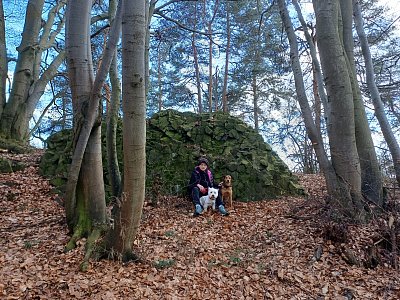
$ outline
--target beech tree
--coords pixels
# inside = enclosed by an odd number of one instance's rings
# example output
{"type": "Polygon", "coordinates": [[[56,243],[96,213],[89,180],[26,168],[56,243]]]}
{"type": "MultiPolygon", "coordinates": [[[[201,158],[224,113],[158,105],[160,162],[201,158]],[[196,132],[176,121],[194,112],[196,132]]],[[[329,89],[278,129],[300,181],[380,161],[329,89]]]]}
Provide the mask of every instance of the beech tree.
{"type": "MultiPolygon", "coordinates": [[[[122,186],[121,185],[121,173],[119,168],[117,152],[117,129],[121,100],[120,102],[121,94],[120,79],[118,73],[118,52],[115,48],[109,73],[111,88],[111,93],[107,109],[106,128],[107,126],[106,136],[107,158],[109,175],[113,197],[119,197],[122,186]]],[[[110,23],[114,22],[118,0],[111,0],[109,3],[109,15],[110,23]]]]}
{"type": "Polygon", "coordinates": [[[3,1],[0,1],[0,116],[2,115],[3,107],[5,106],[6,100],[6,84],[8,67],[7,66],[7,53],[6,46],[5,27],[5,23],[3,7],[3,1]]]}

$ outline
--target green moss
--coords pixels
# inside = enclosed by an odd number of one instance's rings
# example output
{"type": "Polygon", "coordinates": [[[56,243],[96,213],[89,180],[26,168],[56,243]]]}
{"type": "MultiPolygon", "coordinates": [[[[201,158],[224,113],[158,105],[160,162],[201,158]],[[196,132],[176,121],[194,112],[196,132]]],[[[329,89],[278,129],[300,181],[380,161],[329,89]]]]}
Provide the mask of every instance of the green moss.
{"type": "Polygon", "coordinates": [[[11,161],[7,159],[0,157],[0,173],[9,173],[13,172],[12,166],[11,165],[11,161]]]}

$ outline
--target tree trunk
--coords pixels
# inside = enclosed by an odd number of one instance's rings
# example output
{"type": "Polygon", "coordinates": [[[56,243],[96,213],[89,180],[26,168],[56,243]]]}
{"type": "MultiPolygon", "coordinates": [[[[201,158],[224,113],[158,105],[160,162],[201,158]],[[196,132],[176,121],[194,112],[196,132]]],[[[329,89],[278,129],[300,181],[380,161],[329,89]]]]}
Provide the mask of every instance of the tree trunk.
{"type": "Polygon", "coordinates": [[[258,109],[258,99],[257,80],[257,76],[255,71],[253,71],[252,74],[252,83],[253,101],[253,106],[254,114],[253,112],[254,120],[254,125],[256,130],[260,129],[259,128],[259,122],[258,109]]]}
{"type": "MultiPolygon", "coordinates": [[[[197,94],[198,110],[200,114],[203,112],[201,83],[199,65],[197,49],[196,44],[196,36],[194,31],[193,30],[192,37],[192,43],[193,55],[195,72],[196,82],[197,94]]],[[[197,6],[195,2],[194,22],[194,27],[196,30],[197,20],[197,6]]]]}
{"type": "MultiPolygon", "coordinates": [[[[325,116],[329,115],[328,105],[328,101],[327,96],[325,90],[322,72],[316,49],[315,42],[315,38],[309,34],[307,25],[304,19],[299,5],[297,0],[291,0],[296,10],[298,17],[303,29],[303,31],[307,41],[312,59],[313,71],[315,71],[315,76],[314,76],[318,93],[318,97],[321,101],[325,112],[325,116]]],[[[319,127],[318,123],[317,125],[318,129],[319,127]]],[[[314,90],[314,94],[316,94],[315,92],[314,90]]]]}
{"type": "Polygon", "coordinates": [[[348,67],[352,88],[354,105],[355,123],[356,142],[358,154],[360,162],[361,171],[362,189],[363,195],[369,200],[380,207],[383,207],[383,187],[382,178],[370,130],[367,117],[361,96],[361,92],[359,86],[356,76],[354,57],[354,44],[352,31],[353,19],[353,10],[352,3],[347,0],[340,0],[340,4],[343,28],[343,43],[347,58],[348,67]]]}
{"type": "Polygon", "coordinates": [[[124,187],[120,205],[114,205],[114,227],[109,233],[107,237],[107,248],[112,250],[124,261],[129,260],[134,257],[132,249],[134,239],[137,233],[140,222],[144,200],[145,182],[145,173],[146,159],[145,155],[146,129],[145,66],[144,58],[145,56],[145,0],[124,1],[124,6],[122,34],[122,45],[123,83],[122,87],[123,99],[123,110],[124,114],[123,123],[124,181],[124,187]]]}
{"type": "Polygon", "coordinates": [[[212,31],[212,24],[211,21],[208,25],[207,33],[209,34],[209,60],[209,67],[208,94],[208,100],[209,110],[210,114],[212,111],[213,97],[213,50],[212,31]]]}
{"type": "Polygon", "coordinates": [[[158,47],[157,58],[157,70],[158,96],[158,109],[159,113],[162,109],[163,105],[162,96],[163,96],[163,92],[162,87],[163,89],[162,80],[162,70],[161,66],[162,64],[162,60],[160,52],[160,47],[158,47]]]}
{"type": "Polygon", "coordinates": [[[230,46],[231,37],[230,20],[229,8],[229,4],[227,1],[226,6],[226,16],[227,22],[226,26],[227,36],[227,41],[225,55],[225,59],[224,76],[223,83],[222,100],[222,104],[223,112],[227,113],[228,111],[227,97],[228,83],[229,62],[230,46]]]}
{"type": "Polygon", "coordinates": [[[330,106],[329,111],[328,121],[331,157],[334,168],[338,176],[347,184],[351,194],[351,199],[344,197],[339,198],[340,204],[349,215],[355,219],[361,221],[365,221],[365,211],[363,207],[363,202],[361,190],[361,171],[356,142],[354,108],[351,74],[349,70],[344,48],[339,35],[339,18],[340,6],[338,0],[313,0],[313,4],[316,17],[317,40],[319,46],[322,68],[324,72],[327,91],[330,106]]]}
{"type": "Polygon", "coordinates": [[[1,0],[0,3],[0,119],[6,102],[6,81],[8,76],[7,74],[8,70],[7,59],[6,40],[5,33],[5,22],[3,6],[3,1],[1,0]]]}
{"type": "Polygon", "coordinates": [[[400,186],[400,147],[395,137],[385,113],[383,104],[375,80],[374,69],[369,46],[367,37],[364,31],[364,26],[359,1],[353,0],[355,26],[360,40],[362,52],[364,58],[366,71],[366,78],[367,84],[375,110],[375,114],[378,121],[392,157],[397,181],[400,186]]]}
{"type": "Polygon", "coordinates": [[[147,97],[150,87],[150,66],[149,68],[150,63],[149,62],[150,58],[149,54],[150,48],[150,32],[151,20],[153,16],[155,8],[155,6],[158,0],[150,0],[150,2],[146,0],[146,25],[147,23],[146,30],[146,34],[145,49],[146,49],[145,53],[145,57],[146,81],[146,97],[147,97]]]}
{"type": "MultiPolygon", "coordinates": [[[[212,25],[215,19],[219,4],[219,0],[215,0],[213,13],[211,18],[207,24],[207,31],[209,42],[209,67],[208,94],[208,98],[209,110],[210,114],[212,112],[213,100],[213,73],[212,75],[213,69],[213,48],[212,25]]],[[[204,1],[204,17],[205,19],[206,11],[206,1],[204,1]]]]}
{"type": "Polygon", "coordinates": [[[192,38],[192,43],[193,55],[195,71],[196,81],[197,94],[198,110],[200,114],[203,112],[202,97],[201,81],[200,76],[199,66],[197,48],[195,42],[195,34],[193,31],[192,38]]]}
{"type": "MultiPolygon", "coordinates": [[[[114,197],[119,197],[121,190],[121,176],[118,162],[117,147],[117,128],[120,105],[121,89],[120,84],[120,80],[118,76],[117,57],[117,51],[115,49],[109,73],[111,85],[111,97],[108,111],[107,112],[107,128],[106,135],[107,157],[108,167],[112,193],[114,197]]],[[[109,7],[109,13],[111,22],[114,22],[117,5],[117,0],[111,0],[109,7]]]]}

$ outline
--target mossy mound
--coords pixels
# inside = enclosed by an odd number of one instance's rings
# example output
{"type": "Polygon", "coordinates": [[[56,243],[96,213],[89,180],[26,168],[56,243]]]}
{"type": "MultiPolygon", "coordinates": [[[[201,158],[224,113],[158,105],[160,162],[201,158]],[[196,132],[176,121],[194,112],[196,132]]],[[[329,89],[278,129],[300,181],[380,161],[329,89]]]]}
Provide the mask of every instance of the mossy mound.
{"type": "Polygon", "coordinates": [[[3,149],[10,153],[19,154],[29,153],[33,151],[34,148],[22,141],[18,141],[13,139],[6,138],[2,136],[0,136],[0,149],[3,149]]]}
{"type": "MultiPolygon", "coordinates": [[[[220,182],[223,175],[229,174],[233,177],[234,189],[234,199],[241,201],[247,201],[268,199],[283,195],[289,195],[304,194],[303,189],[297,184],[297,179],[290,171],[286,165],[256,131],[237,118],[223,113],[204,114],[200,115],[188,112],[179,112],[171,110],[166,110],[154,115],[147,123],[147,142],[146,189],[148,194],[154,192],[153,183],[157,186],[157,192],[163,195],[187,195],[186,187],[192,171],[200,156],[205,155],[209,160],[216,182],[220,182]]],[[[58,133],[50,137],[48,141],[48,148],[41,162],[41,169],[44,174],[52,177],[53,183],[65,181],[70,160],[71,138],[71,131],[58,133]]],[[[122,138],[119,131],[118,142],[120,147],[122,138]]],[[[122,170],[122,160],[120,166],[122,170]]]]}

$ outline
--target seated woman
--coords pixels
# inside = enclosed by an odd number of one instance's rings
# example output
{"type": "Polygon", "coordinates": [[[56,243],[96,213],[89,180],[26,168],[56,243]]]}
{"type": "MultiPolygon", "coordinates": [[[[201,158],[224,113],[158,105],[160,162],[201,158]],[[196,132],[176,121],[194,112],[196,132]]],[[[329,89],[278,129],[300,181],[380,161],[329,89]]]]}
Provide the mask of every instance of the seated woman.
{"type": "MultiPolygon", "coordinates": [[[[192,173],[188,187],[190,196],[195,206],[194,216],[199,216],[203,212],[203,208],[200,202],[200,197],[207,195],[209,187],[213,187],[218,188],[214,183],[213,176],[209,168],[208,169],[209,161],[203,157],[198,160],[198,163],[192,173]]],[[[223,216],[228,216],[229,214],[225,209],[221,199],[220,191],[216,200],[216,207],[223,216]]]]}

